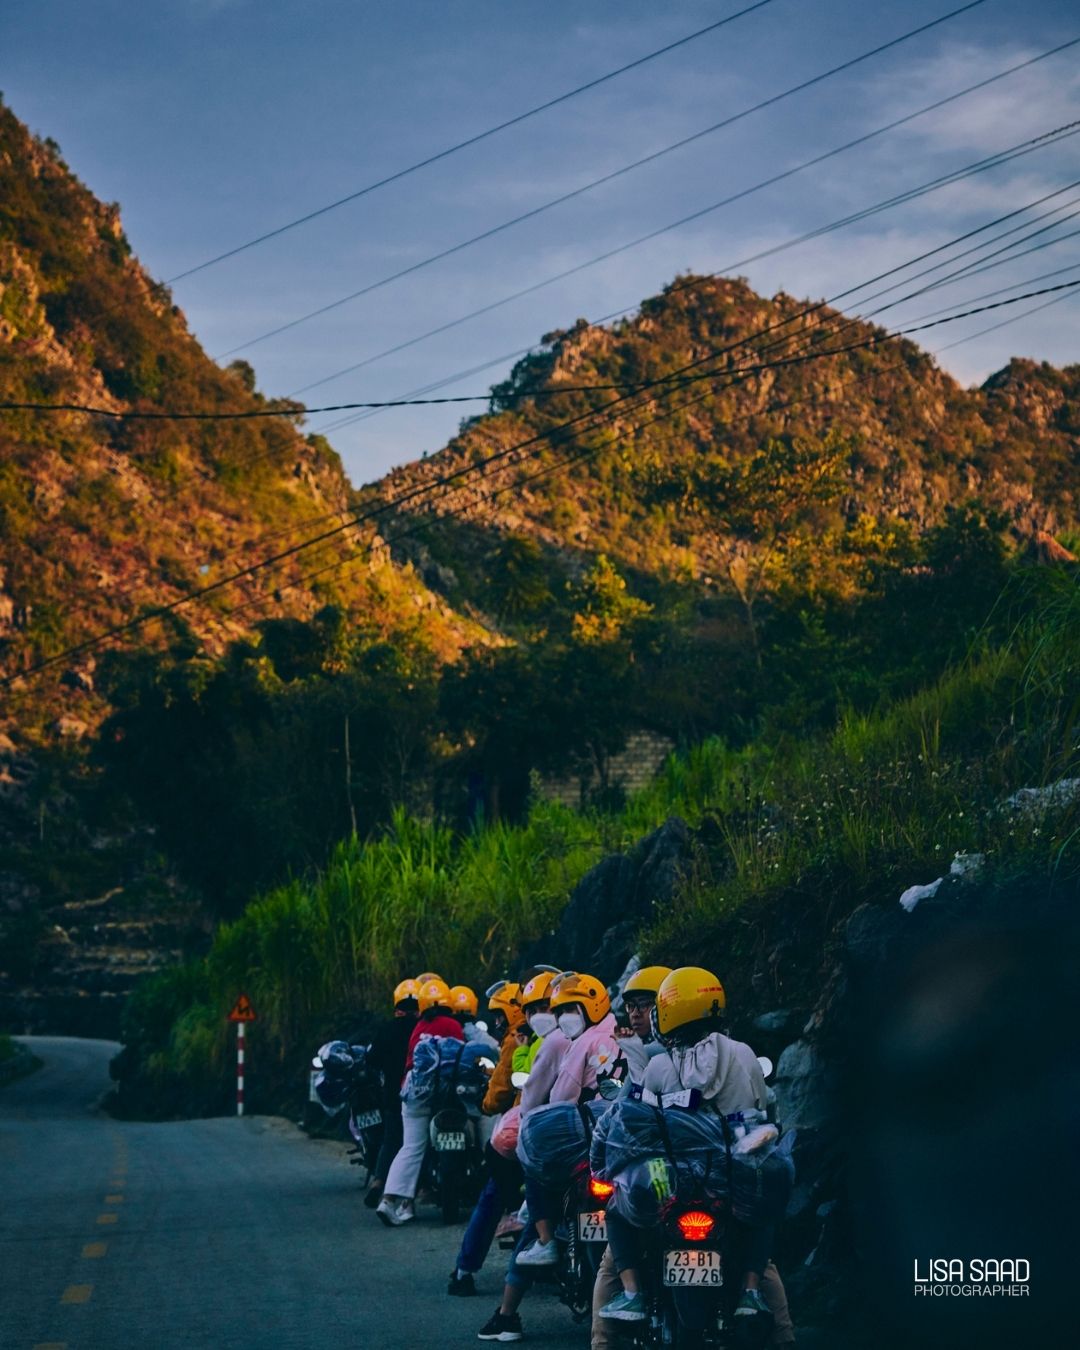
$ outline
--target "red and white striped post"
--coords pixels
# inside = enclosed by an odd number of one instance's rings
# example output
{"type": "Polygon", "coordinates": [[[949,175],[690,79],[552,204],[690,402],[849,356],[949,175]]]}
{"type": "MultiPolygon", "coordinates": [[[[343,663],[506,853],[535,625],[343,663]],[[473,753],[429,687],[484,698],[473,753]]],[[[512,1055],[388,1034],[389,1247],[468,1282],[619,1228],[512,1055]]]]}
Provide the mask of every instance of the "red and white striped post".
{"type": "Polygon", "coordinates": [[[245,1049],[245,1022],[237,1022],[237,1116],[244,1116],[244,1071],[245,1049]]]}
{"type": "Polygon", "coordinates": [[[237,1023],[237,1106],[236,1113],[238,1117],[244,1115],[245,1044],[245,1031],[246,1023],[256,1020],[256,1016],[250,1001],[245,993],[241,993],[229,1014],[228,1020],[237,1023]]]}

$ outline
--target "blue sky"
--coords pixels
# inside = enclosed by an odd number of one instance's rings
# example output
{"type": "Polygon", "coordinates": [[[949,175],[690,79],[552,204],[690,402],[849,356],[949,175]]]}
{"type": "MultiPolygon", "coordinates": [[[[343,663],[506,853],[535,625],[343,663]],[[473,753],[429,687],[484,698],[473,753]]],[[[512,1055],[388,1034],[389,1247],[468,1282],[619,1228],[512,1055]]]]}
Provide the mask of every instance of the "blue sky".
{"type": "MultiPolygon", "coordinates": [[[[35,130],[58,140],[68,164],[102,199],[119,201],[131,244],[152,274],[163,279],[742,7],[741,2],[660,4],[632,0],[186,0],[6,0],[0,24],[0,86],[10,107],[35,130]]],[[[174,295],[206,349],[214,355],[627,163],[959,6],[964,0],[913,0],[887,7],[860,0],[773,0],[766,8],[479,145],[174,286],[174,295]]],[[[278,337],[242,350],[268,395],[285,394],[679,217],[1080,34],[1080,14],[1072,0],[990,0],[878,58],[520,226],[278,337]]],[[[544,332],[632,305],[684,270],[709,271],[1080,116],[1080,46],[737,204],[305,395],[310,404],[395,397],[536,342],[544,332]]],[[[851,228],[737,269],[762,293],[826,297],[1080,176],[1080,137],[851,228]]],[[[1064,364],[1080,359],[1080,299],[1067,301],[941,353],[940,362],[966,384],[980,380],[1016,353],[1064,364]]],[[[445,443],[463,408],[391,410],[331,433],[356,483],[445,443]]],[[[1077,269],[1037,285],[1080,277],[1080,237],[888,312],[896,324],[1071,263],[1077,269]]],[[[939,348],[1017,312],[1011,309],[932,331],[923,345],[939,348]]],[[[480,392],[506,372],[509,362],[446,388],[445,393],[480,392]]],[[[313,431],[338,419],[312,416],[313,431]]]]}

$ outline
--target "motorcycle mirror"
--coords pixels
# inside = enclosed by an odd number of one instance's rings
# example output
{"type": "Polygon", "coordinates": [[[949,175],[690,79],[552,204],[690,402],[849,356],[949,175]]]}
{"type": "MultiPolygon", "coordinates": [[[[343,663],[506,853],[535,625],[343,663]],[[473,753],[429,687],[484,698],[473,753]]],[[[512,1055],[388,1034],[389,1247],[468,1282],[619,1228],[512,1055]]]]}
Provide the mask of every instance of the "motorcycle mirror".
{"type": "Polygon", "coordinates": [[[519,1090],[523,1088],[529,1079],[530,1074],[520,1071],[511,1074],[511,1083],[514,1088],[519,1090]]]}
{"type": "Polygon", "coordinates": [[[608,1077],[600,1080],[598,1083],[598,1093],[605,1100],[611,1101],[619,1096],[621,1089],[621,1084],[613,1078],[608,1077]]]}
{"type": "Polygon", "coordinates": [[[324,1067],[323,1062],[320,1056],[317,1055],[312,1058],[312,1067],[320,1071],[324,1067]]]}
{"type": "Polygon", "coordinates": [[[766,1056],[758,1056],[758,1062],[761,1068],[762,1072],[764,1078],[768,1079],[773,1072],[774,1068],[773,1062],[766,1056]]]}

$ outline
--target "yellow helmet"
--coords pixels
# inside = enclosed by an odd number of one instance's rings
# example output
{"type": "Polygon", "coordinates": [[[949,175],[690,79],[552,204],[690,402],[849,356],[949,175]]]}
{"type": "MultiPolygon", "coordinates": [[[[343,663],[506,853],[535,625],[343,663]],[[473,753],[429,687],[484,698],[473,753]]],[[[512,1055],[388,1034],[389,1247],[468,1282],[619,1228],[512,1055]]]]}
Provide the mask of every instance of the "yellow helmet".
{"type": "Polygon", "coordinates": [[[416,978],[417,984],[423,984],[433,980],[443,981],[441,975],[431,971],[420,974],[416,978]]]}
{"type": "Polygon", "coordinates": [[[500,980],[486,990],[489,1011],[502,1013],[506,1017],[510,1030],[522,1025],[524,1017],[520,1004],[520,985],[508,980],[500,980]]]}
{"type": "Polygon", "coordinates": [[[449,986],[440,978],[434,977],[420,984],[417,995],[419,1008],[421,1013],[435,1007],[450,1007],[451,996],[449,986]]]}
{"type": "Polygon", "coordinates": [[[631,976],[624,987],[623,996],[635,992],[657,994],[661,985],[666,977],[672,973],[671,968],[660,966],[648,966],[640,969],[631,976]]]}
{"type": "Polygon", "coordinates": [[[666,976],[659,988],[655,1012],[655,1025],[659,1037],[666,1038],[695,1022],[714,1022],[717,1030],[726,1005],[726,995],[719,978],[710,971],[695,967],[684,967],[674,970],[666,976]]]}
{"type": "Polygon", "coordinates": [[[573,1004],[581,1006],[591,1024],[596,1024],[610,1012],[610,999],[605,985],[595,977],[574,972],[568,972],[557,978],[551,997],[551,1011],[573,1004]]]}
{"type": "Polygon", "coordinates": [[[552,998],[552,986],[558,977],[557,973],[542,971],[531,978],[524,986],[521,991],[519,1000],[523,1011],[532,1003],[552,998]]]}
{"type": "Polygon", "coordinates": [[[414,979],[408,978],[398,983],[393,992],[393,1003],[395,1007],[406,999],[417,999],[419,988],[419,982],[414,979]]]}
{"type": "Polygon", "coordinates": [[[450,1008],[454,1013],[459,1014],[463,1013],[475,1018],[478,1013],[478,999],[476,993],[469,986],[460,985],[451,987],[449,991],[450,999],[450,1008]]]}

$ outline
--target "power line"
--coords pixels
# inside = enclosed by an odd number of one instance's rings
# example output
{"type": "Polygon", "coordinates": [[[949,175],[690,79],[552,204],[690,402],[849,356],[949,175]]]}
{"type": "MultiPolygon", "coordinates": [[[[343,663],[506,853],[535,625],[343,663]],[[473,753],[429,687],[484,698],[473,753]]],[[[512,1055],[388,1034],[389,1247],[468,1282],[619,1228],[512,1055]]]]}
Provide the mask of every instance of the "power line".
{"type": "Polygon", "coordinates": [[[983,4],[987,0],[969,0],[964,5],[882,44],[698,131],[542,204],[380,279],[260,334],[219,354],[213,359],[220,360],[295,328],[387,285],[490,238],[642,167],[781,101],[827,80],[983,4]]]}
{"type": "MultiPolygon", "coordinates": [[[[563,471],[600,453],[605,445],[590,447],[554,465],[547,466],[526,478],[504,486],[478,498],[468,505],[417,521],[409,527],[382,540],[387,547],[423,531],[434,524],[442,524],[476,509],[479,505],[543,477],[563,471]]],[[[226,610],[226,616],[231,618],[250,609],[262,607],[285,591],[293,590],[330,573],[365,560],[365,555],[354,553],[311,571],[265,594],[226,610]]],[[[1030,309],[935,350],[935,355],[1007,326],[1041,310],[1075,297],[1076,291],[1058,296],[1030,309]]],[[[815,396],[812,392],[801,397],[761,410],[756,410],[735,421],[750,421],[806,403],[815,396]]],[[[856,377],[854,383],[859,384],[905,368],[905,363],[899,363],[856,377]]],[[[710,397],[709,392],[680,404],[672,413],[684,410],[710,397]]],[[[616,439],[616,443],[637,432],[636,428],[616,439]]]]}
{"type": "MultiPolygon", "coordinates": [[[[674,284],[665,291],[665,297],[697,288],[751,262],[880,213],[911,200],[1054,144],[1080,133],[1080,120],[1038,136],[899,194],[746,258],[731,263],[715,272],[674,284]]],[[[901,270],[954,244],[1004,222],[1077,186],[1080,180],[1076,180],[961,236],[904,264],[901,270]]],[[[406,393],[403,398],[425,393],[505,362],[540,350],[540,346],[534,345],[517,350],[406,393]]],[[[351,416],[317,429],[317,434],[330,434],[378,413],[372,410],[357,417],[351,416]]],[[[635,304],[601,316],[593,322],[592,327],[625,316],[637,309],[635,304]]],[[[388,352],[379,354],[360,364],[369,364],[388,352]]]]}
{"type": "Polygon", "coordinates": [[[176,274],[159,285],[172,285],[342,207],[511,128],[718,30],[739,19],[771,4],[774,0],[756,0],[756,2],[647,54],[503,121],[322,206],[176,274]]]}
{"type": "MultiPolygon", "coordinates": [[[[390,511],[394,511],[439,487],[444,487],[464,474],[481,471],[491,464],[535,443],[548,440],[556,433],[598,414],[607,415],[615,405],[626,402],[625,395],[514,446],[507,447],[475,463],[463,466],[430,482],[422,484],[392,501],[382,503],[341,525],[294,545],[256,563],[106,630],[39,661],[33,666],[0,679],[0,688],[30,677],[58,663],[141,627],[152,619],[167,616],[183,606],[281,562],[390,511]]],[[[690,376],[645,400],[652,401],[689,383],[728,375],[738,382],[756,373],[875,347],[886,341],[1050,293],[1068,291],[1080,285],[1078,280],[1000,301],[895,332],[877,335],[841,348],[830,348],[730,371],[722,370],[690,376]]],[[[711,353],[683,367],[684,371],[718,358],[717,353],[711,353]]],[[[572,432],[570,439],[581,433],[572,432]]]]}
{"type": "MultiPolygon", "coordinates": [[[[293,390],[289,397],[301,394],[395,354],[609,260],[737,202],[926,115],[1080,43],[1080,38],[1076,38],[1025,60],[877,128],[653,230],[418,335],[293,390]]],[[[720,270],[727,271],[754,262],[844,226],[913,198],[904,193],[858,212],[737,261],[720,270]]],[[[1034,138],[955,172],[974,173],[998,166],[1000,156],[1015,156],[1045,147],[1036,143],[1044,138],[1034,138]]],[[[951,184],[953,175],[944,175],[911,192],[921,195],[951,184]]],[[[602,317],[597,323],[619,316],[635,305],[602,317]]],[[[1061,137],[1064,128],[1043,134],[1047,137],[1061,137]]]]}

